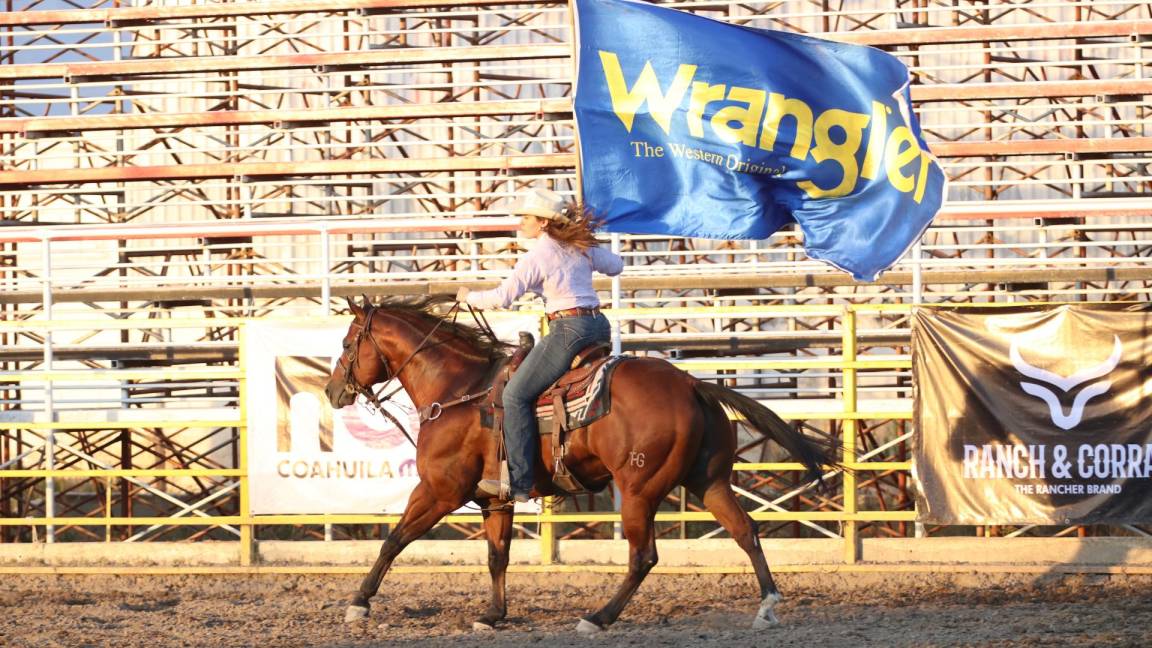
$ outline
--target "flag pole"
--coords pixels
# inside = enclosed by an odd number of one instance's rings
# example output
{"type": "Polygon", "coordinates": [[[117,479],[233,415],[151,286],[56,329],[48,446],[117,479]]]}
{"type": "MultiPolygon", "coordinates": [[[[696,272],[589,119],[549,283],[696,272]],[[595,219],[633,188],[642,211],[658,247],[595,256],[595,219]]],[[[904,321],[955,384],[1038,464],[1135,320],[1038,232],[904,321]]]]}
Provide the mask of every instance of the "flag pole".
{"type": "Polygon", "coordinates": [[[578,77],[578,52],[579,48],[575,15],[576,9],[575,0],[568,0],[568,17],[571,46],[570,96],[572,108],[573,145],[576,159],[575,170],[575,199],[579,204],[583,204],[582,161],[579,133],[575,117],[575,96],[578,77]]]}
{"type": "MultiPolygon", "coordinates": [[[[572,42],[572,54],[571,91],[573,122],[573,144],[575,148],[576,160],[575,176],[576,180],[576,198],[583,205],[582,158],[579,135],[575,117],[575,97],[578,78],[578,58],[579,45],[578,41],[575,0],[568,0],[570,33],[572,42]]],[[[621,276],[617,275],[611,278],[611,308],[617,311],[621,306],[621,276]]],[[[619,355],[622,351],[619,322],[612,321],[612,354],[619,355]]],[[[613,502],[615,511],[620,511],[622,506],[622,497],[618,488],[613,483],[613,502]]],[[[614,232],[611,236],[611,248],[613,252],[620,253],[620,235],[614,232]]],[[[618,540],[623,537],[621,522],[613,524],[613,537],[618,540]]]]}

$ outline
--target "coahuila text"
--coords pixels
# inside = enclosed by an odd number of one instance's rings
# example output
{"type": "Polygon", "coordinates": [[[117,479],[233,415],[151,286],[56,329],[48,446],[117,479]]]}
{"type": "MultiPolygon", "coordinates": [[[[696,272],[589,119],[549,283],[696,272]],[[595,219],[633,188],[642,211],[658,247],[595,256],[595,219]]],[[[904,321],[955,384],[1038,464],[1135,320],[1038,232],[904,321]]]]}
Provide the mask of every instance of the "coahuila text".
{"type": "Polygon", "coordinates": [[[385,461],[372,462],[361,460],[331,460],[325,461],[310,459],[283,459],[277,463],[277,472],[281,478],[315,479],[363,479],[392,478],[396,476],[389,462],[385,461]]]}
{"type": "Polygon", "coordinates": [[[788,156],[803,161],[810,156],[818,163],[833,163],[839,166],[840,181],[833,186],[821,187],[810,181],[801,181],[796,184],[812,198],[834,198],[852,193],[860,178],[873,179],[884,173],[889,183],[900,192],[910,193],[918,205],[924,196],[931,159],[908,127],[899,124],[888,133],[888,115],[892,110],[879,101],[872,101],[871,115],[839,109],[828,109],[816,116],[805,101],[760,89],[695,81],[697,65],[680,64],[665,92],[650,62],[646,62],[638,77],[629,87],[616,53],[602,50],[599,54],[614,112],[630,134],[638,110],[646,103],[651,117],[667,135],[672,135],[674,116],[688,94],[688,108],[685,114],[687,132],[692,138],[705,139],[704,118],[712,104],[723,104],[708,120],[712,132],[723,141],[771,151],[776,146],[785,118],[790,118],[794,135],[788,156]],[[868,134],[863,162],[857,160],[867,127],[868,134]]]}

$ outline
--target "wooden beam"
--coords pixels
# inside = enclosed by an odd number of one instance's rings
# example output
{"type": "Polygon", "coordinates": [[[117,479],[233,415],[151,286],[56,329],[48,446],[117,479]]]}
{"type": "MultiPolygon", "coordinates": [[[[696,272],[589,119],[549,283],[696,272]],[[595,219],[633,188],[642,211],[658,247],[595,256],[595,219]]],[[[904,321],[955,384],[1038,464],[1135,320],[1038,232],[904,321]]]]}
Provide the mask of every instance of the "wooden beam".
{"type": "Polygon", "coordinates": [[[1033,139],[1022,139],[986,141],[932,142],[928,146],[937,157],[957,158],[964,157],[1001,157],[1005,156],[1070,154],[1083,155],[1133,152],[1140,153],[1152,153],[1152,137],[1116,137],[1111,138],[1033,139]]]}
{"type": "Polygon", "coordinates": [[[431,8],[481,7],[499,5],[566,5],[566,2],[534,0],[286,0],[269,2],[210,3],[186,6],[157,5],[108,9],[89,9],[0,12],[0,26],[64,25],[68,24],[97,23],[111,25],[239,16],[368,11],[380,11],[431,8]]]}
{"type": "MultiPolygon", "coordinates": [[[[413,9],[447,9],[512,5],[566,7],[567,2],[534,0],[287,0],[276,2],[213,3],[185,6],[160,5],[98,9],[22,11],[0,13],[0,26],[89,24],[122,25],[207,18],[211,19],[242,16],[353,12],[370,13],[398,12],[413,9]]],[[[845,42],[875,46],[925,45],[974,42],[1074,39],[1114,37],[1134,37],[1152,33],[1152,21],[1144,20],[1095,21],[1038,23],[1034,24],[931,27],[815,33],[809,35],[845,42]]]]}
{"type": "MultiPolygon", "coordinates": [[[[573,153],[554,154],[478,157],[364,159],[303,162],[279,162],[145,166],[111,166],[92,168],[50,169],[23,171],[6,171],[0,178],[0,188],[8,189],[65,184],[227,178],[275,178],[284,177],[468,171],[573,169],[577,161],[573,153]]],[[[1073,154],[1080,155],[1134,152],[1152,152],[1152,137],[1010,140],[987,142],[931,142],[928,147],[941,158],[1073,154]]]]}
{"type": "Polygon", "coordinates": [[[7,65],[0,67],[0,79],[9,80],[61,78],[70,83],[104,79],[130,80],[132,76],[151,75],[291,69],[308,69],[327,70],[376,66],[531,59],[568,58],[571,52],[569,45],[508,45],[480,47],[436,47],[402,48],[348,52],[252,56],[224,56],[147,58],[103,62],[28,64],[7,65]]]}
{"type": "Polygon", "coordinates": [[[308,124],[357,121],[402,120],[483,116],[526,115],[534,114],[556,116],[571,115],[571,102],[567,99],[543,99],[481,102],[449,102],[426,104],[401,104],[300,110],[210,111],[191,113],[160,113],[97,115],[70,117],[44,117],[0,119],[0,132],[20,133],[27,138],[62,132],[79,132],[110,130],[198,127],[254,124],[266,124],[276,127],[289,127],[294,124],[308,124]]]}
{"type": "MultiPolygon", "coordinates": [[[[208,345],[186,344],[170,344],[158,349],[156,345],[136,345],[128,343],[122,345],[112,346],[95,345],[91,346],[53,346],[53,357],[57,360],[88,361],[95,360],[130,361],[136,363],[153,363],[157,365],[220,362],[235,362],[239,356],[238,345],[226,343],[208,345]]],[[[0,362],[38,362],[43,360],[44,353],[41,348],[33,346],[24,347],[10,346],[0,349],[0,362]]]]}
{"type": "Polygon", "coordinates": [[[300,218],[225,220],[189,223],[162,223],[140,226],[121,224],[114,226],[68,225],[46,228],[33,223],[26,226],[12,226],[0,228],[0,243],[33,243],[48,239],[54,241],[141,240],[155,241],[230,236],[260,237],[279,236],[316,236],[322,231],[331,234],[413,233],[474,232],[515,232],[520,218],[510,215],[466,217],[451,216],[416,218],[352,219],[345,218],[312,220],[300,218]]]}
{"type": "MultiPolygon", "coordinates": [[[[1077,201],[1064,201],[1040,204],[1008,200],[974,204],[959,201],[945,204],[934,220],[941,225],[945,221],[976,221],[1021,219],[1026,220],[1061,219],[1083,219],[1087,221],[1120,218],[1141,218],[1147,221],[1152,215],[1152,203],[1146,201],[1117,204],[1107,199],[1090,199],[1077,201]]],[[[1136,228],[1135,224],[1120,227],[1136,228]]]]}
{"type": "Polygon", "coordinates": [[[1096,21],[1066,22],[1040,22],[1031,24],[909,28],[890,30],[838,32],[821,35],[833,40],[872,46],[906,46],[1005,41],[1050,40],[1115,37],[1131,37],[1152,34],[1152,20],[1096,21]]]}
{"type": "Polygon", "coordinates": [[[543,154],[505,157],[467,157],[364,159],[299,162],[234,163],[125,167],[114,166],[94,168],[51,169],[29,171],[7,171],[0,175],[0,188],[11,190],[16,188],[25,189],[34,186],[83,183],[213,179],[242,177],[248,179],[312,176],[473,171],[516,171],[572,168],[575,157],[570,154],[543,154]]]}
{"type": "Polygon", "coordinates": [[[1044,98],[1118,95],[1143,95],[1152,94],[1152,79],[1110,79],[1097,80],[948,84],[914,85],[910,88],[912,99],[917,102],[935,102],[939,101],[958,102],[973,100],[1044,98]]]}

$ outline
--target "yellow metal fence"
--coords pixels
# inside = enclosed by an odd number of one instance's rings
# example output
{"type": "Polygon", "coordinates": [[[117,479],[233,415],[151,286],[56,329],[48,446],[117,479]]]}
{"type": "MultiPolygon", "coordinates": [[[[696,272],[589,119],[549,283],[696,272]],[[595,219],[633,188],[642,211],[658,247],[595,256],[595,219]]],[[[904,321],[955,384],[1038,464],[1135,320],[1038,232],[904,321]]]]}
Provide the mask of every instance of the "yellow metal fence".
{"type": "MultiPolygon", "coordinates": [[[[251,565],[255,551],[256,527],[269,525],[395,524],[398,514],[249,515],[249,495],[245,393],[246,377],[242,351],[238,364],[227,368],[104,370],[93,369],[5,372],[3,378],[11,384],[169,378],[236,381],[240,388],[236,419],[227,420],[166,420],[163,410],[156,410],[156,418],[93,423],[78,421],[0,421],[0,431],[37,430],[49,433],[60,430],[161,428],[174,427],[236,428],[239,463],[235,468],[138,469],[134,468],[66,469],[0,467],[0,480],[11,478],[58,479],[94,478],[104,480],[110,498],[114,480],[157,478],[211,478],[233,480],[239,491],[239,514],[206,516],[191,509],[169,517],[127,517],[111,515],[111,505],[103,517],[56,516],[0,518],[1,526],[88,526],[97,527],[162,525],[229,526],[239,529],[240,567],[251,565]]],[[[857,434],[860,420],[909,420],[909,410],[859,411],[858,372],[879,369],[908,370],[912,364],[908,356],[859,356],[857,339],[859,315],[906,316],[911,308],[906,305],[857,305],[838,307],[720,307],[713,309],[680,309],[696,318],[721,317],[734,312],[777,317],[783,310],[796,316],[830,315],[840,320],[842,355],[813,358],[767,359],[720,359],[690,364],[695,371],[828,369],[840,371],[842,388],[837,411],[790,412],[788,419],[839,420],[842,429],[843,463],[849,470],[842,475],[842,510],[807,511],[759,510],[750,513],[756,521],[839,522],[843,544],[843,563],[850,565],[860,560],[859,524],[871,522],[914,522],[913,510],[862,510],[859,484],[862,474],[880,471],[911,471],[911,461],[859,460],[857,449],[857,434]]],[[[556,563],[556,526],[565,523],[619,522],[618,512],[556,512],[550,499],[530,520],[539,524],[539,561],[543,566],[556,563]]],[[[0,323],[0,328],[12,331],[80,329],[89,324],[78,322],[21,321],[0,323]]],[[[663,511],[656,515],[657,522],[694,522],[715,520],[709,512],[663,511]]],[[[735,464],[736,471],[801,471],[801,464],[788,462],[742,463],[735,464]]],[[[180,321],[180,326],[239,326],[243,349],[243,320],[180,321]]],[[[445,522],[480,524],[480,514],[459,514],[446,517],[445,522]]],[[[643,313],[620,309],[608,313],[612,319],[623,321],[643,313]]],[[[102,321],[90,325],[111,328],[118,323],[102,321]]],[[[663,316],[676,316],[675,309],[661,309],[663,316]]]]}

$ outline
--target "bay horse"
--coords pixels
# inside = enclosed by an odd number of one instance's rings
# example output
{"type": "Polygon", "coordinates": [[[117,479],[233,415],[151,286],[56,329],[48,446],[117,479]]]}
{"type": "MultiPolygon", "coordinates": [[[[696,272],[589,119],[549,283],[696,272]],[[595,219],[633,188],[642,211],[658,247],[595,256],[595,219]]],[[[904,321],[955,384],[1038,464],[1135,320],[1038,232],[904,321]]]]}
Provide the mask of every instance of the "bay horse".
{"type": "MultiPolygon", "coordinates": [[[[596,492],[614,481],[619,490],[623,532],[629,544],[628,572],[617,592],[600,610],[579,619],[577,630],[584,635],[601,631],[614,622],[658,559],[654,529],[656,509],[674,487],[682,485],[699,498],[751,560],[759,586],[759,607],[752,626],[759,630],[778,623],[772,608],[781,600],[760,545],[755,523],[739,505],[730,483],[736,447],[736,428],[724,408],[738,412],[745,423],[781,445],[806,467],[808,479],[820,480],[822,466],[835,466],[830,449],[801,434],[756,401],[728,388],[699,380],[662,359],[639,357],[620,362],[609,385],[611,409],[608,415],[572,432],[565,463],[580,482],[596,492]]],[[[399,521],[384,541],[377,560],[348,605],[346,622],[365,618],[386,572],[400,552],[449,513],[472,500],[482,505],[492,587],[487,611],[472,625],[475,630],[489,630],[506,617],[505,579],[513,528],[513,510],[476,495],[477,481],[498,475],[498,439],[481,425],[481,414],[475,395],[484,391],[494,362],[512,348],[476,327],[436,314],[435,309],[455,302],[449,295],[415,299],[348,305],[354,318],[343,340],[343,351],[325,389],[333,408],[348,406],[360,392],[373,400],[369,387],[397,377],[422,415],[417,443],[417,470],[420,478],[399,521]]],[[[550,466],[538,454],[533,496],[555,495],[550,466]]]]}

